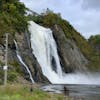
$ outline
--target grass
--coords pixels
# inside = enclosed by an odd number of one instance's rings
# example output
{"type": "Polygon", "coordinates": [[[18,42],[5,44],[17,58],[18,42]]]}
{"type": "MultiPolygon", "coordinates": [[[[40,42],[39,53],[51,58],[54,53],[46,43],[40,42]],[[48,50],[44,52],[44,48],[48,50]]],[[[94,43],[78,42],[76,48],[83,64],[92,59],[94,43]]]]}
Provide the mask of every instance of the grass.
{"type": "MultiPolygon", "coordinates": [[[[15,85],[17,84],[14,85],[0,86],[0,100],[65,100],[63,95],[62,94],[58,95],[60,94],[53,94],[45,92],[37,88],[35,88],[34,87],[33,92],[31,92],[29,86],[23,85],[15,85]]],[[[72,100],[70,98],[66,98],[66,100],[72,100]]]]}

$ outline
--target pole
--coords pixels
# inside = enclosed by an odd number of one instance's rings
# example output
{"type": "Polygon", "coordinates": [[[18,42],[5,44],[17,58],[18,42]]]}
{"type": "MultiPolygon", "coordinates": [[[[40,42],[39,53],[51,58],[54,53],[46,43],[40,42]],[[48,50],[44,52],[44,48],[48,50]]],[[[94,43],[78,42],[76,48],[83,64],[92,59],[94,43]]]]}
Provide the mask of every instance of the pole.
{"type": "Polygon", "coordinates": [[[6,47],[5,60],[4,73],[4,85],[8,84],[7,83],[7,75],[8,63],[8,32],[6,35],[6,47]]]}

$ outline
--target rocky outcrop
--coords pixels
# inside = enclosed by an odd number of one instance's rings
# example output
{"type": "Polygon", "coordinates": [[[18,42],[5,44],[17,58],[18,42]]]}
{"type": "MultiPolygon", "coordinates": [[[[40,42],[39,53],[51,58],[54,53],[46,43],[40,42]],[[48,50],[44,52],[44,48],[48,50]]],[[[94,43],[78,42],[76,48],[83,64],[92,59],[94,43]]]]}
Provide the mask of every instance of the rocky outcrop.
{"type": "MultiPolygon", "coordinates": [[[[52,28],[54,38],[55,38],[57,44],[57,48],[60,60],[61,65],[64,72],[67,73],[68,73],[78,70],[82,71],[85,70],[86,66],[88,62],[86,58],[83,55],[75,43],[75,41],[73,40],[67,39],[63,31],[58,25],[54,25],[52,28]]],[[[35,81],[36,82],[48,83],[49,82],[47,78],[43,75],[41,68],[37,60],[33,54],[32,53],[31,45],[30,40],[30,34],[26,32],[27,33],[21,33],[19,34],[18,32],[15,36],[15,38],[17,42],[20,53],[21,56],[24,62],[26,63],[30,70],[32,74],[33,78],[35,81]]],[[[10,50],[9,51],[9,60],[12,61],[13,61],[13,58],[17,60],[19,62],[16,56],[16,49],[14,45],[15,44],[11,44],[8,46],[12,49],[10,50]]],[[[26,79],[29,79],[29,75],[27,74],[27,70],[26,72],[24,68],[24,70],[25,75],[24,73],[26,79]]],[[[22,64],[19,65],[23,66],[22,64]]]]}
{"type": "Polygon", "coordinates": [[[84,71],[88,62],[87,60],[83,55],[75,43],[75,42],[76,41],[67,39],[63,31],[58,25],[54,25],[53,29],[52,27],[54,37],[56,41],[57,45],[58,52],[60,57],[60,61],[62,66],[63,71],[67,72],[66,73],[75,71],[76,70],[80,70],[80,71],[84,69],[84,71]]]}
{"type": "MultiPolygon", "coordinates": [[[[20,54],[20,55],[25,63],[29,68],[31,72],[33,78],[35,82],[46,83],[50,83],[49,81],[43,74],[40,66],[36,59],[32,53],[32,51],[30,43],[30,38],[28,33],[16,33],[15,38],[17,42],[20,54]]],[[[17,57],[16,51],[16,47],[14,42],[14,38],[13,37],[9,35],[8,42],[9,40],[8,45],[8,77],[13,75],[11,75],[11,72],[17,73],[18,75],[18,77],[22,77],[27,80],[31,81],[29,77],[29,73],[28,75],[27,71],[23,65],[22,65],[17,57]],[[17,72],[18,71],[20,72],[17,72]]],[[[3,81],[3,72],[2,74],[3,70],[3,67],[5,63],[5,48],[4,44],[2,45],[1,43],[0,48],[0,85],[3,81]]],[[[15,81],[19,81],[21,80],[17,80],[15,81]]]]}
{"type": "MultiPolygon", "coordinates": [[[[89,61],[85,58],[76,44],[74,40],[68,39],[66,38],[65,34],[61,28],[57,25],[55,25],[50,29],[52,29],[54,38],[55,38],[57,44],[57,48],[60,60],[61,65],[64,72],[67,73],[68,73],[78,70],[82,71],[85,70],[86,66],[88,62],[89,61]]],[[[15,38],[17,42],[20,54],[22,58],[25,63],[29,68],[32,74],[33,78],[36,81],[34,82],[49,83],[49,81],[43,74],[40,66],[37,60],[33,54],[32,53],[31,45],[30,40],[30,34],[26,32],[27,33],[16,33],[15,38]]],[[[7,62],[11,63],[15,61],[17,61],[19,64],[19,61],[16,55],[16,49],[15,45],[13,41],[13,38],[10,37],[9,40],[10,38],[8,53],[9,59],[8,59],[9,61],[7,62]]],[[[26,70],[24,69],[23,69],[25,74],[24,75],[25,78],[28,79],[29,79],[29,75],[28,75],[26,70]]],[[[3,57],[0,57],[0,61],[1,59],[3,62],[3,57]]],[[[21,64],[20,62],[20,66],[24,66],[21,64]]],[[[13,68],[13,66],[10,66],[10,68],[13,68]]],[[[0,51],[1,54],[3,52],[1,51],[0,51]]],[[[4,47],[1,48],[4,49],[4,47]]]]}
{"type": "MultiPolygon", "coordinates": [[[[49,81],[48,80],[43,74],[40,66],[36,59],[32,53],[32,51],[30,43],[30,38],[28,33],[22,33],[20,34],[16,34],[16,38],[18,46],[20,53],[21,56],[23,60],[28,66],[32,74],[33,78],[35,82],[48,83],[49,81]]],[[[29,80],[29,77],[28,78],[29,80]]]]}

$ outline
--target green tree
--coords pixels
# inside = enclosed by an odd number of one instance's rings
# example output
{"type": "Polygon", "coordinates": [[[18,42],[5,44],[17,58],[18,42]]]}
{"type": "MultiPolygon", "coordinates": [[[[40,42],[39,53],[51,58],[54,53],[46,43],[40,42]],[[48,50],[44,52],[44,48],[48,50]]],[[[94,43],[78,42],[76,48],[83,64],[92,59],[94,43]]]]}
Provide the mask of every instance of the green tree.
{"type": "Polygon", "coordinates": [[[0,23],[0,27],[1,25],[0,30],[0,36],[1,36],[6,32],[10,32],[8,33],[15,34],[13,33],[18,32],[25,31],[25,30],[27,27],[27,22],[26,15],[25,17],[26,11],[27,9],[23,3],[19,2],[19,0],[0,0],[0,21],[1,19],[0,23]]]}

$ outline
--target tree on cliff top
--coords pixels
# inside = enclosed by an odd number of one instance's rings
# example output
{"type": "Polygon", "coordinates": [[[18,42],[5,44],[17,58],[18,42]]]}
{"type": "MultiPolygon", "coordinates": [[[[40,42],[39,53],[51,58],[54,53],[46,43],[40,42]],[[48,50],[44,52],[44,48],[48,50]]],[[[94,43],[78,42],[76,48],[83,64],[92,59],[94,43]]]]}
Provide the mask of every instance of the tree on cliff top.
{"type": "Polygon", "coordinates": [[[26,11],[27,9],[23,3],[19,2],[19,0],[0,0],[0,21],[1,19],[0,24],[0,36],[1,36],[5,33],[7,32],[13,34],[16,32],[19,32],[24,31],[27,26],[27,22],[25,14],[26,14],[26,11]]]}

